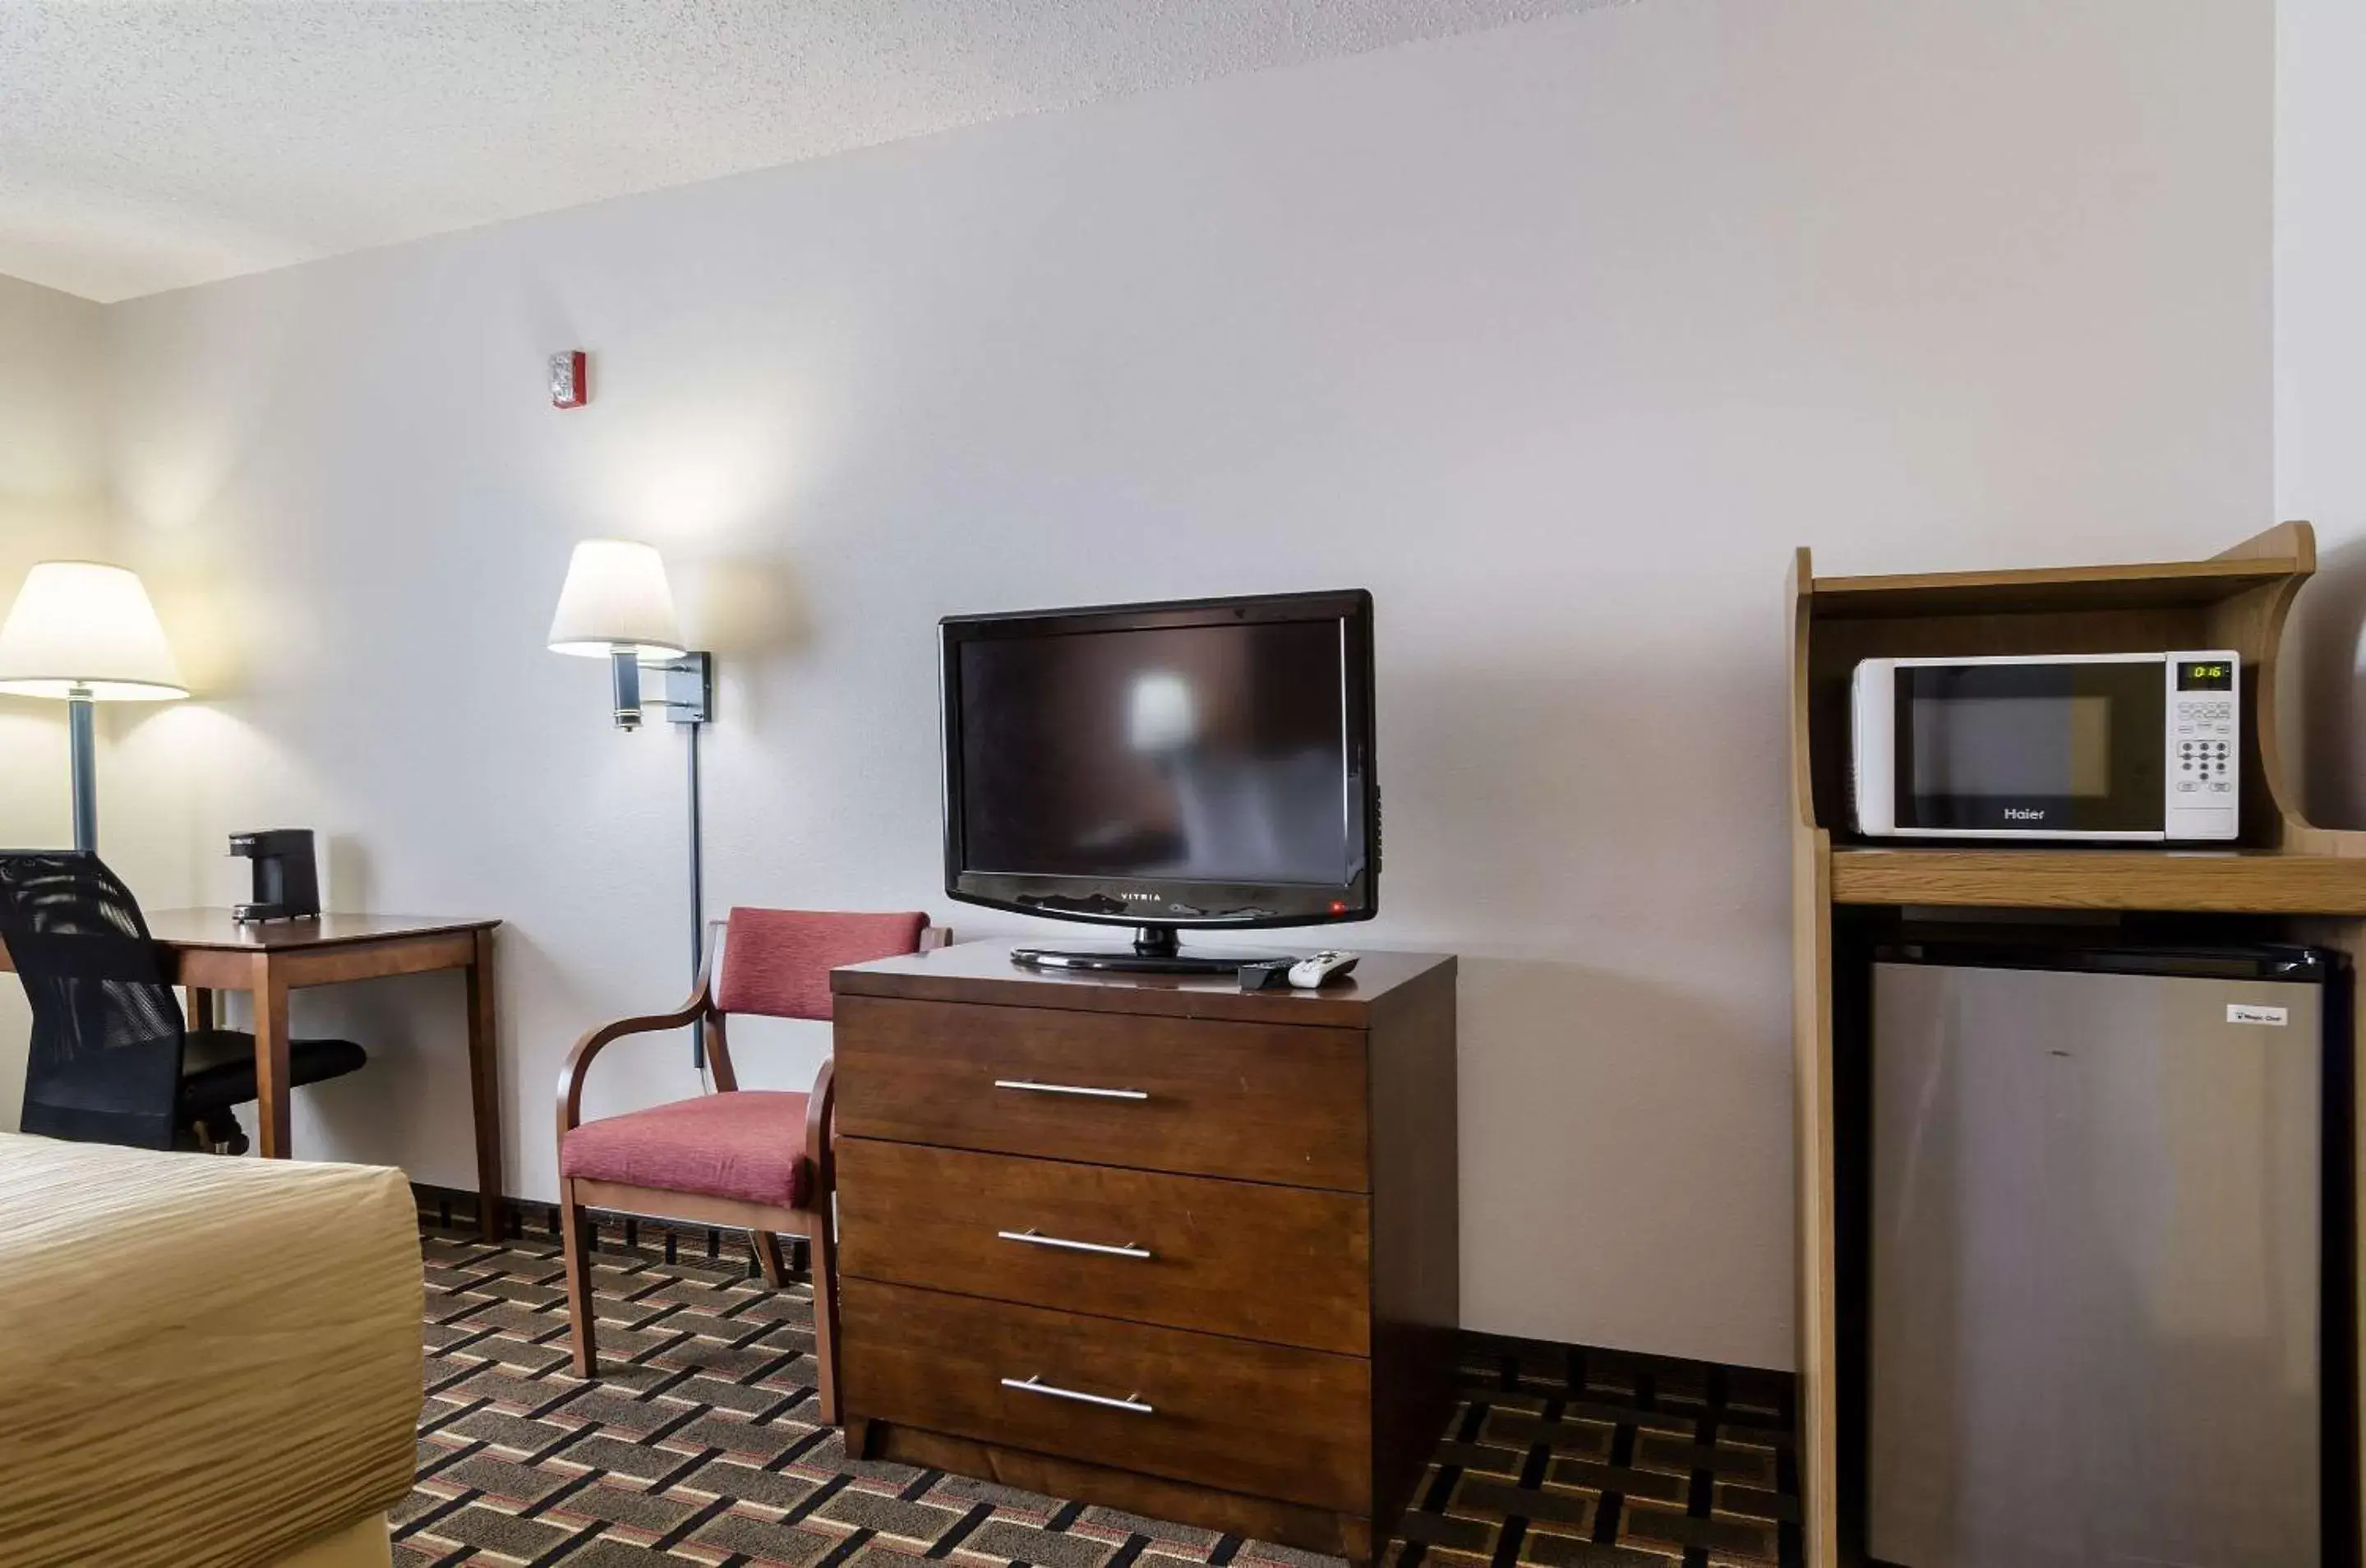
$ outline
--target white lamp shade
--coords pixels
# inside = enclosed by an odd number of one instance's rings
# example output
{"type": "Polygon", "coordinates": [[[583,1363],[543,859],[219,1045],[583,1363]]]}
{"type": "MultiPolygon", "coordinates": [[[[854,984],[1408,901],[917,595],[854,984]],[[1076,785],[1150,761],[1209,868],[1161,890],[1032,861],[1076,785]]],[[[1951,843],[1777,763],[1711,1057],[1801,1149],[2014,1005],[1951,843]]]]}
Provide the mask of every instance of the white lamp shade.
{"type": "Polygon", "coordinates": [[[0,693],[62,699],[84,694],[100,701],[149,701],[182,698],[188,694],[148,595],[135,572],[118,567],[75,560],[39,563],[29,572],[0,631],[0,693]]]}
{"type": "Polygon", "coordinates": [[[580,541],[575,547],[548,637],[548,646],[553,652],[603,658],[621,647],[637,649],[645,660],[678,659],[685,651],[662,559],[654,547],[614,538],[580,541]]]}

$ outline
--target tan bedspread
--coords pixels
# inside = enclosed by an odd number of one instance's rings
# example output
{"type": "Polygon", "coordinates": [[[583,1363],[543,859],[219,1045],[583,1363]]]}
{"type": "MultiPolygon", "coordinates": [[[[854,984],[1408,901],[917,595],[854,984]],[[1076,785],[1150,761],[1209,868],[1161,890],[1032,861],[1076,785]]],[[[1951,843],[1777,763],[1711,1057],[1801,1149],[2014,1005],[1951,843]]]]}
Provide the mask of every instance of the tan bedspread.
{"type": "Polygon", "coordinates": [[[63,1563],[225,1565],[265,1563],[403,1499],[411,1486],[422,1375],[422,1273],[413,1205],[402,1175],[394,1169],[141,1152],[0,1134],[0,1562],[15,1568],[63,1563]]]}

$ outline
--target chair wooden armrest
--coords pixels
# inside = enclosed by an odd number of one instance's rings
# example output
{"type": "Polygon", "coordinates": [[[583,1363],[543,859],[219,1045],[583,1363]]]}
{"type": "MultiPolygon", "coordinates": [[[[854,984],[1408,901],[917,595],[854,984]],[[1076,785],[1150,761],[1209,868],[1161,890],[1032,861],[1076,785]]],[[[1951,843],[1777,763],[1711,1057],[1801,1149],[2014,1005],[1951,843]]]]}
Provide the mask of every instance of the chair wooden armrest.
{"type": "Polygon", "coordinates": [[[808,1099],[806,1131],[806,1154],[814,1172],[813,1198],[808,1202],[817,1212],[827,1213],[830,1196],[835,1190],[834,1155],[834,1060],[825,1057],[818,1069],[808,1099]]]}
{"type": "Polygon", "coordinates": [[[710,942],[692,994],[675,1009],[666,1013],[628,1017],[593,1028],[579,1039],[569,1052],[561,1070],[558,1098],[558,1130],[560,1137],[580,1124],[582,1090],[593,1058],[611,1043],[631,1035],[676,1029],[711,1019],[714,1014],[711,982],[714,943],[710,942]]]}

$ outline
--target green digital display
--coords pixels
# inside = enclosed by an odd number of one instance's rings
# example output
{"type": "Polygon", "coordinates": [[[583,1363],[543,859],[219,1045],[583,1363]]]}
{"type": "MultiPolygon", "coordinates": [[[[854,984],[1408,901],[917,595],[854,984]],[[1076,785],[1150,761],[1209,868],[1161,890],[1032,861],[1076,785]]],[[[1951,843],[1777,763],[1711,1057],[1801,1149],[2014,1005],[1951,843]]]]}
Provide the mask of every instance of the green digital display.
{"type": "Polygon", "coordinates": [[[2177,686],[2180,691],[2233,691],[2235,682],[2235,666],[2229,660],[2207,660],[2203,661],[2180,661],[2178,668],[2177,686]]]}

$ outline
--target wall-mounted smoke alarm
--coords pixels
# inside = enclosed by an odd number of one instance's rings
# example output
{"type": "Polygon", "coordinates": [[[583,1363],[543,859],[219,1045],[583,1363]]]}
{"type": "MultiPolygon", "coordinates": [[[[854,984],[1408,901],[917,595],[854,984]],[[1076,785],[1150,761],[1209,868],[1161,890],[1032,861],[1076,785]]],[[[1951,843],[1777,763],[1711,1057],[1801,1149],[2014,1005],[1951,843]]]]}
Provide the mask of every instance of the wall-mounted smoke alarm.
{"type": "Polygon", "coordinates": [[[586,372],[586,354],[582,351],[570,351],[552,355],[549,362],[549,381],[552,402],[556,408],[568,409],[583,406],[588,400],[586,372]]]}

